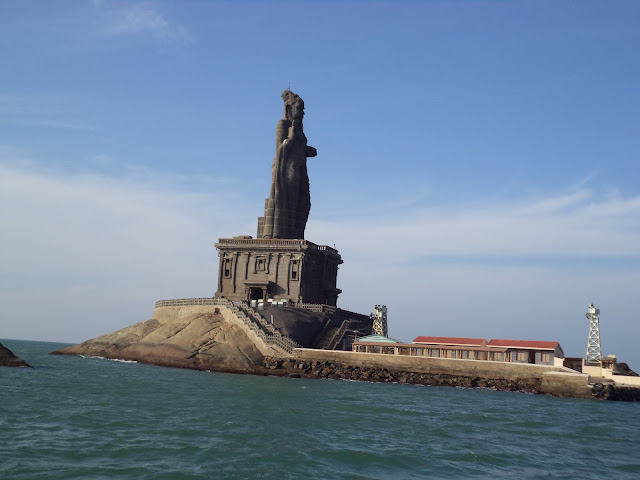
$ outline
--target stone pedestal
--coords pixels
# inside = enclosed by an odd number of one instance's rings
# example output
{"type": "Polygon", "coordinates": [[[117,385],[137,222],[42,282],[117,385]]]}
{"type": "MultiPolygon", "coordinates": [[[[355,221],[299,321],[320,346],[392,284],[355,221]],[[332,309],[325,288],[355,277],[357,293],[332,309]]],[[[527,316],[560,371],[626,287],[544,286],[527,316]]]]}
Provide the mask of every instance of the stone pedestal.
{"type": "Polygon", "coordinates": [[[294,303],[314,303],[335,306],[341,290],[336,288],[337,272],[342,260],[337,250],[327,246],[321,246],[302,239],[254,239],[249,236],[241,236],[228,239],[220,239],[215,246],[219,252],[219,264],[217,297],[223,297],[233,301],[270,300],[277,301],[281,300],[294,303]]]}

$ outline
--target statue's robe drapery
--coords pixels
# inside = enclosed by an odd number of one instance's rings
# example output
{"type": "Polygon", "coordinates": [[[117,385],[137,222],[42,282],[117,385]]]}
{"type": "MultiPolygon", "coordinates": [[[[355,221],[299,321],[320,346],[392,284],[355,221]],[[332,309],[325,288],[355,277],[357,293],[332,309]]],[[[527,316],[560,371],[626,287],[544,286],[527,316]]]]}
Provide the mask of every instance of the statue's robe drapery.
{"type": "Polygon", "coordinates": [[[303,239],[310,208],[310,195],[306,161],[307,157],[315,156],[316,152],[314,148],[308,146],[301,119],[295,120],[284,118],[278,122],[276,130],[276,153],[272,167],[272,180],[269,198],[265,201],[265,216],[259,220],[258,233],[258,238],[278,238],[303,239]]]}

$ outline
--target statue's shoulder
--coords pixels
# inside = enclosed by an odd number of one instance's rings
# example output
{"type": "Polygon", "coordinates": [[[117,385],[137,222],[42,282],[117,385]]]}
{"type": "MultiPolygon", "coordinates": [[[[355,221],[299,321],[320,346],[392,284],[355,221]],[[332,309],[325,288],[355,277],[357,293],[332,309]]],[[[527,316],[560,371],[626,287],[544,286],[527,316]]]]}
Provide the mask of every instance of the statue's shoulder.
{"type": "Polygon", "coordinates": [[[276,131],[277,133],[278,131],[278,137],[282,134],[286,135],[288,133],[288,129],[291,127],[292,123],[290,120],[286,119],[280,119],[277,124],[276,131]]]}
{"type": "Polygon", "coordinates": [[[276,145],[277,147],[285,141],[288,136],[289,128],[291,124],[290,120],[284,119],[280,119],[277,124],[276,131],[276,145]]]}

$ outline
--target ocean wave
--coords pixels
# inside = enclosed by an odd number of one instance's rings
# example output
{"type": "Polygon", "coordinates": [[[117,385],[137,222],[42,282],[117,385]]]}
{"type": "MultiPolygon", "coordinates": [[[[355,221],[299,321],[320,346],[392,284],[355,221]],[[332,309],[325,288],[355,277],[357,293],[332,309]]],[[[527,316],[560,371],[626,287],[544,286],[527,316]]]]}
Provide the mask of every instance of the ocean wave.
{"type": "Polygon", "coordinates": [[[123,363],[138,363],[137,361],[121,359],[109,358],[104,357],[100,356],[90,355],[80,355],[80,357],[84,358],[88,358],[104,360],[113,361],[123,363]]]}

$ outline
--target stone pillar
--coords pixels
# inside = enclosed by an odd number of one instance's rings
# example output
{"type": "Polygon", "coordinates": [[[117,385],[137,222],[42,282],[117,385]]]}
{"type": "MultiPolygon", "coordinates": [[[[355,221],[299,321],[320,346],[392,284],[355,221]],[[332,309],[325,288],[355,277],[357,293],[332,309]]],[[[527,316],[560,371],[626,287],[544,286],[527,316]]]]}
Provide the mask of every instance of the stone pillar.
{"type": "Polygon", "coordinates": [[[218,292],[222,293],[223,272],[224,266],[223,267],[224,259],[224,253],[222,252],[218,252],[219,256],[219,263],[218,284],[218,292]]]}
{"type": "Polygon", "coordinates": [[[237,290],[237,266],[240,255],[240,253],[236,252],[234,256],[232,279],[233,293],[235,294],[237,290]]]}

